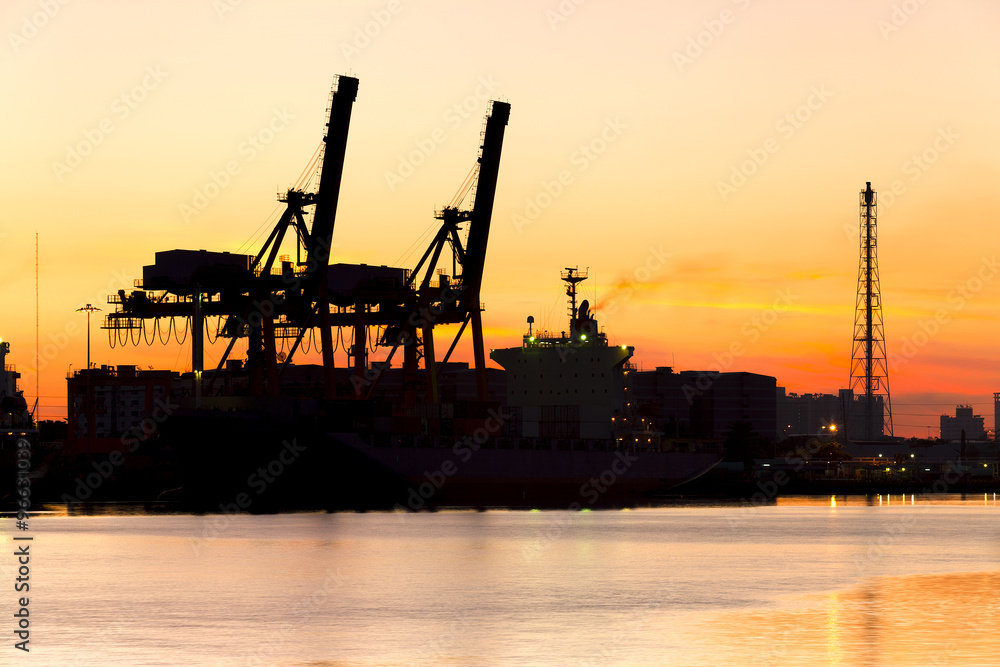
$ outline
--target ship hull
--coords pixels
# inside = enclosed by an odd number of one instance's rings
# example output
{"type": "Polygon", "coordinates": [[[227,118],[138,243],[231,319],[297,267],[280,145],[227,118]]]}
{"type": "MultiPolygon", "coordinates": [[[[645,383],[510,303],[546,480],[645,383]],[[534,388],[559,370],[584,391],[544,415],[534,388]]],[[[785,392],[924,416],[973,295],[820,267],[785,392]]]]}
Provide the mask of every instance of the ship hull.
{"type": "MultiPolygon", "coordinates": [[[[386,443],[386,439],[349,432],[329,432],[309,420],[289,421],[264,419],[247,413],[175,415],[165,427],[164,439],[176,453],[176,490],[157,499],[178,500],[195,512],[268,512],[319,509],[332,510],[427,510],[445,508],[596,508],[649,504],[653,495],[701,475],[715,465],[722,455],[711,452],[647,452],[559,450],[557,441],[532,443],[537,449],[500,449],[493,439],[478,445],[471,441],[438,439],[449,446],[375,446],[374,442],[386,443]]],[[[411,436],[402,441],[416,443],[411,436]]]]}
{"type": "Polygon", "coordinates": [[[568,508],[624,506],[649,503],[654,495],[697,477],[711,469],[721,458],[720,454],[708,452],[668,452],[609,450],[593,451],[546,449],[496,449],[485,446],[477,448],[471,443],[460,443],[450,447],[380,447],[365,443],[358,434],[330,434],[339,451],[365,460],[368,468],[380,471],[381,487],[391,489],[393,508],[416,510],[451,507],[568,508]]]}

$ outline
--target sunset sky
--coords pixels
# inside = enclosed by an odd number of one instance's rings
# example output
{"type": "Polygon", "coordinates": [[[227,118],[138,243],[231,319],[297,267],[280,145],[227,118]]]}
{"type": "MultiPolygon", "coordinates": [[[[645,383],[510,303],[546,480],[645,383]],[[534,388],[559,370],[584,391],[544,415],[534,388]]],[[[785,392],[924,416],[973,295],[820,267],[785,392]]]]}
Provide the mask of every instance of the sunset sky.
{"type": "MultiPolygon", "coordinates": [[[[40,240],[41,417],[65,417],[65,375],[86,365],[85,315],[74,311],[88,302],[108,311],[107,296],[131,285],[158,250],[181,248],[256,252],[263,239],[253,240],[278,205],[274,195],[295,182],[321,140],[331,82],[337,73],[359,77],[331,261],[413,266],[424,246],[412,246],[435,223],[432,212],[450,200],[475,160],[488,98],[511,102],[505,141],[483,290],[488,348],[518,345],[527,315],[555,331],[564,328],[565,304],[558,270],[574,265],[591,270],[584,288],[613,342],[634,345],[643,368],[718,369],[772,374],[790,392],[834,393],[848,384],[858,265],[858,193],[868,180],[879,193],[879,261],[896,435],[937,435],[938,416],[968,402],[992,424],[992,392],[1000,390],[998,349],[1000,174],[1000,6],[993,0],[688,1],[592,0],[473,2],[454,0],[309,1],[211,0],[141,3],[129,0],[6,0],[0,9],[4,40],[0,66],[3,216],[0,220],[0,337],[10,342],[29,406],[35,398],[35,233],[40,240]],[[207,187],[233,161],[239,169],[221,188],[207,187]]],[[[111,348],[96,318],[92,350],[93,362],[190,369],[190,345],[111,348]]],[[[205,363],[214,363],[222,349],[209,348],[205,363]]]]}

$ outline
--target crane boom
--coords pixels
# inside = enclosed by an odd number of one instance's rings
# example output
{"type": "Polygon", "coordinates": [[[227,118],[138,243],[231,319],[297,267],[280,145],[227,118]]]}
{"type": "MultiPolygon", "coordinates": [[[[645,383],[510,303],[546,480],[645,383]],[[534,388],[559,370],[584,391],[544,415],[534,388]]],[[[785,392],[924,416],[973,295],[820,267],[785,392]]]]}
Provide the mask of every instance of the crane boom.
{"type": "Polygon", "coordinates": [[[509,119],[510,103],[492,101],[491,112],[487,120],[479,160],[479,171],[462,275],[463,291],[463,305],[471,317],[478,397],[480,401],[487,401],[486,363],[480,299],[482,279],[497,182],[503,140],[506,126],[509,119]]]}
{"type": "Polygon", "coordinates": [[[314,198],[315,205],[313,222],[307,252],[307,261],[310,267],[315,267],[310,278],[317,286],[325,281],[341,185],[351,114],[358,88],[358,78],[339,76],[332,97],[326,136],[324,154],[318,190],[314,198]]]}

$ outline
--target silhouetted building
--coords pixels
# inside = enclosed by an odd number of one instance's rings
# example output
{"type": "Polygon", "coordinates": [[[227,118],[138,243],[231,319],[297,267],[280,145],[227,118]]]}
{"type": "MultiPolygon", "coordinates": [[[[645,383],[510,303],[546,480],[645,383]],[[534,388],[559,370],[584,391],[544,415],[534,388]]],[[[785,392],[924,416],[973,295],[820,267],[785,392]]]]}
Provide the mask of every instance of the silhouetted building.
{"type": "Polygon", "coordinates": [[[1000,442],[1000,392],[994,392],[994,439],[996,442],[1000,442]]]}
{"type": "Polygon", "coordinates": [[[67,447],[77,453],[102,453],[122,449],[121,436],[137,428],[141,430],[142,421],[152,415],[155,408],[162,407],[171,395],[178,374],[171,371],[138,369],[133,365],[105,366],[77,371],[67,379],[68,399],[68,422],[67,447]],[[88,410],[88,393],[90,398],[88,410]]]}
{"type": "MultiPolygon", "coordinates": [[[[843,413],[846,418],[845,428],[848,440],[855,441],[861,441],[868,440],[868,430],[866,426],[867,411],[866,398],[863,394],[855,395],[851,389],[840,389],[839,396],[843,413]]],[[[885,437],[884,425],[886,420],[885,415],[886,414],[884,396],[875,394],[872,398],[872,440],[879,440],[885,437]]]]}
{"type": "Polygon", "coordinates": [[[632,410],[642,416],[653,418],[656,428],[668,437],[723,438],[733,422],[749,422],[758,434],[772,442],[777,438],[777,387],[775,377],[743,372],[720,373],[713,371],[683,371],[676,374],[671,367],[657,367],[655,371],[630,371],[626,377],[626,396],[632,410]]]}
{"type": "Polygon", "coordinates": [[[780,439],[794,435],[824,435],[842,433],[844,425],[844,409],[840,396],[829,394],[785,394],[785,388],[777,386],[778,435],[780,439]]]}
{"type": "Polygon", "coordinates": [[[986,440],[986,435],[983,416],[973,415],[972,407],[968,405],[958,405],[955,417],[940,415],[940,437],[942,441],[957,441],[961,440],[963,429],[967,440],[986,440]]]}
{"type": "MultiPolygon", "coordinates": [[[[180,373],[167,370],[143,370],[131,365],[117,365],[76,371],[67,381],[68,399],[68,426],[67,447],[77,454],[106,454],[123,449],[123,437],[128,438],[150,430],[152,423],[159,423],[177,407],[193,405],[195,401],[192,372],[180,373]],[[91,397],[92,411],[87,408],[88,388],[91,397]]],[[[229,360],[216,376],[211,370],[204,373],[201,401],[202,406],[224,410],[237,407],[250,393],[249,373],[240,360],[229,360]]],[[[439,364],[439,386],[443,403],[477,401],[475,369],[464,363],[439,364]]],[[[290,364],[280,376],[280,392],[285,395],[322,399],[324,387],[324,373],[322,365],[290,364]]],[[[402,368],[389,368],[384,373],[375,395],[381,397],[402,395],[404,382],[402,368]]],[[[496,369],[487,369],[488,394],[491,401],[503,404],[506,394],[505,371],[496,369]]],[[[352,368],[337,368],[336,373],[338,390],[342,397],[354,397],[356,390],[351,380],[352,368]]]]}

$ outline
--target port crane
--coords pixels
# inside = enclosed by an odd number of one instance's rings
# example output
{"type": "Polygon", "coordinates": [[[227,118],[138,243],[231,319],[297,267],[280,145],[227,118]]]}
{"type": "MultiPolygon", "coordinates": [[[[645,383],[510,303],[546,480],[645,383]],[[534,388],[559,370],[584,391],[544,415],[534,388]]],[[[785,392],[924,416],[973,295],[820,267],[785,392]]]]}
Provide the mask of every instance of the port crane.
{"type": "Polygon", "coordinates": [[[208,390],[227,363],[238,340],[247,339],[246,366],[251,396],[279,395],[282,373],[319,329],[326,398],[369,399],[399,348],[403,349],[404,405],[411,406],[420,400],[438,403],[437,383],[439,370],[434,347],[434,326],[449,324],[461,325],[441,363],[448,361],[467,327],[472,330],[478,400],[486,402],[486,364],[482,326],[481,288],[505,127],[509,118],[510,104],[493,100],[483,126],[477,163],[453,200],[436,214],[441,226],[414,269],[330,262],[352,109],[358,92],[358,79],[340,75],[331,94],[325,135],[318,159],[320,177],[315,193],[296,186],[278,196],[285,209],[256,255],[186,250],[157,251],[154,264],[143,268],[143,277],[131,291],[122,290],[108,298],[113,307],[103,325],[113,343],[150,343],[149,328],[162,340],[161,319],[177,334],[175,319],[188,320],[186,330],[192,337],[193,394],[199,404],[203,388],[208,390]],[[203,380],[207,317],[218,317],[216,335],[230,340],[214,370],[203,380]],[[334,367],[335,340],[344,340],[343,329],[354,333],[348,354],[353,363],[349,387],[338,387],[334,367]],[[374,344],[389,349],[386,360],[370,365],[367,344],[373,330],[381,332],[374,344]],[[278,253],[289,231],[295,236],[296,262],[278,253]],[[447,259],[446,246],[450,248],[452,274],[436,267],[447,259]],[[287,355],[276,350],[279,339],[290,345],[287,355]],[[474,193],[471,209],[459,207],[470,193],[474,193]],[[464,243],[460,232],[468,225],[464,243]],[[311,209],[311,226],[306,222],[311,209]]]}

